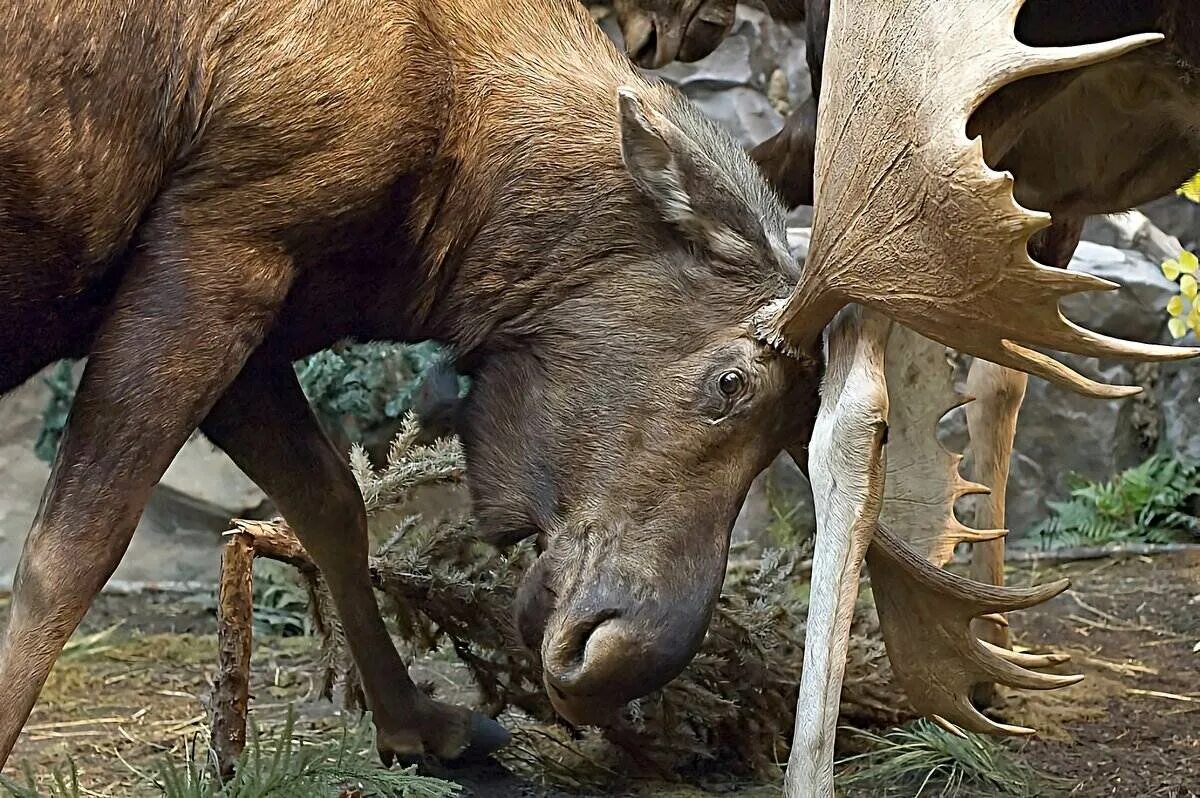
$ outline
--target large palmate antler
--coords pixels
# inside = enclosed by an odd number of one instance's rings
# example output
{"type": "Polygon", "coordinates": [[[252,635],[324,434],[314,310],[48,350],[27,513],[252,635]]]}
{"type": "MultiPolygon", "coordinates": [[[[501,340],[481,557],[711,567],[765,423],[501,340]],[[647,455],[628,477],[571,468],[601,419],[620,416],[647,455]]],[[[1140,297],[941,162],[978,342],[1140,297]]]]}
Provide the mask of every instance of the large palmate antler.
{"type": "Polygon", "coordinates": [[[1122,356],[1154,361],[1195,356],[1200,350],[1126,342],[1083,329],[1063,318],[1058,305],[1067,294],[1117,287],[1099,278],[1036,265],[1026,253],[1030,235],[1049,224],[1049,216],[1022,208],[1013,200],[1011,176],[986,167],[980,140],[966,138],[967,120],[984,99],[1001,87],[1022,78],[1100,63],[1162,39],[1158,34],[1131,36],[1110,43],[1060,48],[1031,48],[1015,39],[1014,22],[1023,0],[835,0],[831,11],[816,149],[816,208],[809,262],[791,298],[762,318],[761,333],[778,346],[802,348],[814,341],[837,309],[851,301],[866,305],[947,346],[1096,396],[1121,397],[1138,389],[1094,383],[1034,347],[1091,356],[1122,356]]]}
{"type": "MultiPolygon", "coordinates": [[[[1086,355],[1161,360],[1196,356],[1200,350],[1129,343],[1080,328],[1062,317],[1058,304],[1069,293],[1116,287],[1103,280],[1037,265],[1027,256],[1028,239],[1050,219],[1016,204],[1010,176],[987,168],[980,141],[965,136],[971,114],[990,94],[1013,81],[1102,62],[1161,39],[1152,33],[1105,44],[1053,49],[1027,47],[1016,40],[1013,27],[1023,0],[834,0],[831,11],[816,152],[816,217],[807,264],[792,296],[760,314],[759,332],[763,340],[786,351],[805,351],[831,319],[822,404],[809,459],[818,523],[805,662],[785,791],[793,798],[831,797],[833,740],[848,628],[863,552],[867,550],[881,623],[894,668],[914,706],[953,728],[1017,732],[1026,730],[991,723],[971,706],[967,695],[975,683],[994,681],[1020,687],[1048,688],[1072,683],[1076,677],[1047,676],[1028,669],[1060,662],[1061,656],[1030,657],[987,646],[970,632],[972,618],[1031,606],[1066,589],[1065,581],[1024,592],[974,583],[939,569],[956,542],[1000,534],[967,530],[953,517],[953,499],[978,489],[957,476],[958,457],[937,448],[932,426],[956,401],[941,390],[911,392],[921,381],[883,374],[889,338],[906,334],[888,318],[946,346],[1097,396],[1116,398],[1139,390],[1091,382],[1036,348],[1086,355]],[[893,440],[884,448],[880,425],[887,418],[893,440]],[[837,314],[850,302],[863,307],[837,314]]],[[[935,353],[907,353],[923,374],[935,353]]],[[[894,344],[921,348],[916,340],[894,344]]]]}
{"type": "Polygon", "coordinates": [[[890,398],[888,462],[880,524],[891,529],[930,562],[940,567],[950,560],[958,543],[993,540],[1005,535],[1005,530],[973,530],[961,523],[952,511],[957,501],[966,495],[988,493],[988,487],[966,481],[959,471],[964,456],[947,451],[937,440],[936,428],[943,415],[970,400],[954,389],[954,368],[947,349],[903,327],[897,327],[889,338],[885,368],[886,382],[890,398]]]}
{"type": "Polygon", "coordinates": [[[881,626],[894,674],[915,707],[952,729],[1021,734],[1034,730],[995,723],[982,715],[970,704],[969,695],[975,684],[993,682],[1028,689],[1047,689],[1076,683],[1081,677],[1048,675],[1026,670],[1066,662],[1065,655],[1025,656],[978,640],[970,628],[973,618],[1027,608],[1057,596],[1069,586],[1066,580],[1027,590],[1001,588],[958,577],[937,567],[949,560],[957,543],[995,539],[1006,530],[977,531],[964,526],[955,515],[955,502],[965,494],[986,492],[985,487],[964,481],[958,470],[963,456],[949,452],[936,440],[936,425],[948,411],[970,399],[956,393],[945,347],[897,325],[890,336],[885,369],[890,405],[884,499],[875,541],[866,555],[881,626]]]}

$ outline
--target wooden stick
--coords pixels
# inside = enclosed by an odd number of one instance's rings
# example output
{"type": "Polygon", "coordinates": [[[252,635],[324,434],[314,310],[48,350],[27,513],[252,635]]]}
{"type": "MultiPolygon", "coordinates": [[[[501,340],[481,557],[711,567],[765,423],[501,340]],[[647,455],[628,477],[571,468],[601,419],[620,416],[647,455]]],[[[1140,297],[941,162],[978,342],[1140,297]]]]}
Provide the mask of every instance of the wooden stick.
{"type": "Polygon", "coordinates": [[[228,535],[222,558],[218,602],[218,670],[213,689],[212,702],[211,748],[219,777],[224,781],[233,775],[235,764],[245,748],[246,740],[252,634],[254,537],[243,532],[234,532],[228,535]]]}

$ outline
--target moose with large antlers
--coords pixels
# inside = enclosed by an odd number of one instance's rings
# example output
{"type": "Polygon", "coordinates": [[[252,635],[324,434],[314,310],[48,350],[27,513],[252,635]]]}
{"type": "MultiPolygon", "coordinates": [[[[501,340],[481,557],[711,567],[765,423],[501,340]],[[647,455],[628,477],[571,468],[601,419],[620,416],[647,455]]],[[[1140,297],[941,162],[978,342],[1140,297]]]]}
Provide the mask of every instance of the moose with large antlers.
{"type": "Polygon", "coordinates": [[[979,535],[953,522],[953,498],[976,488],[958,479],[955,458],[928,442],[939,403],[914,387],[930,369],[929,344],[889,318],[938,341],[1096,393],[1107,393],[1028,347],[1165,359],[1195,352],[1114,342],[1067,325],[1056,313],[1061,295],[1102,285],[1028,262],[1024,243],[1044,221],[1013,203],[1009,179],[990,172],[963,130],[973,107],[1005,82],[1119,56],[1156,38],[1046,51],[1019,46],[1010,34],[1016,0],[962,0],[928,12],[920,1],[834,6],[826,73],[843,91],[826,103],[818,133],[818,212],[809,264],[798,274],[784,247],[783,208],[742,150],[671,89],[642,80],[574,0],[398,0],[392,3],[172,0],[162,4],[35,0],[0,11],[0,315],[0,391],[15,387],[55,358],[87,355],[88,363],[45,495],[22,556],[0,654],[0,762],[7,758],[59,651],[124,553],[150,490],[187,437],[199,427],[271,495],[325,575],[346,630],[385,759],[431,756],[452,760],[488,752],[506,740],[495,721],[430,699],[414,686],[383,625],[367,577],[364,505],[345,462],[318,429],[289,363],[342,337],[445,340],[474,383],[461,423],[479,524],[499,541],[537,535],[541,554],[520,595],[521,634],[542,653],[546,688],[561,715],[577,723],[599,722],[675,676],[698,648],[721,585],[733,519],[752,478],[784,448],[808,465],[822,514],[797,738],[788,777],[795,795],[829,795],[829,760],[852,595],[866,550],[892,660],[933,678],[909,696],[919,709],[972,724],[966,689],[981,679],[1042,688],[1074,680],[1029,670],[1058,660],[983,647],[970,633],[971,618],[1034,604],[1063,589],[1007,590],[953,577],[937,566],[955,541],[979,535]],[[887,54],[865,77],[858,56],[875,48],[887,54]],[[908,53],[894,30],[935,44],[908,53]]]}
{"type": "MultiPolygon", "coordinates": [[[[797,292],[769,327],[782,343],[804,345],[834,309],[852,300],[901,323],[889,334],[876,316],[846,318],[831,331],[821,415],[856,367],[863,382],[855,397],[891,423],[889,450],[906,465],[886,474],[869,460],[858,464],[863,503],[858,521],[835,520],[851,480],[839,480],[837,495],[820,495],[829,473],[814,455],[810,465],[819,508],[819,547],[840,539],[830,528],[858,530],[829,555],[829,565],[860,557],[875,517],[879,536],[922,534],[932,562],[945,562],[953,542],[977,541],[974,576],[1002,585],[1003,538],[963,528],[948,508],[967,491],[992,488],[975,521],[982,527],[1002,527],[1009,455],[1028,371],[1091,395],[1116,397],[1132,391],[1087,381],[1035,348],[1094,355],[1156,357],[1156,350],[1107,341],[1061,319],[1057,301],[1070,292],[1103,287],[1100,281],[1035,266],[1067,267],[1088,214],[1121,211],[1171,192],[1200,167],[1200,11],[1184,0],[958,0],[942,3],[847,0],[765,0],[768,11],[783,21],[805,20],[814,97],[789,117],[782,131],[751,153],[789,205],[817,204],[812,253],[797,292]],[[928,437],[938,418],[957,403],[943,365],[910,330],[976,356],[966,388],[977,399],[967,407],[976,486],[959,478],[957,461],[928,437]],[[839,350],[847,362],[845,375],[834,364],[839,350]]],[[[1016,685],[1029,680],[1007,666],[962,669],[961,663],[994,654],[1013,664],[1036,664],[982,640],[957,640],[958,650],[930,648],[924,635],[900,636],[893,563],[875,547],[868,556],[890,657],[909,698],[947,724],[985,731],[1028,731],[992,723],[969,704],[967,692],[990,679],[1016,685]]],[[[734,0],[616,0],[627,53],[645,67],[701,58],[716,48],[734,23],[734,0]]],[[[787,784],[790,796],[825,795],[831,788],[830,724],[824,730],[806,711],[831,684],[810,673],[807,658],[787,784]]],[[[976,596],[944,610],[961,621],[977,614],[985,588],[975,585],[976,596]]],[[[844,599],[857,568],[845,568],[831,590],[844,599]]],[[[982,636],[1006,643],[1004,631],[975,622],[982,636]]]]}

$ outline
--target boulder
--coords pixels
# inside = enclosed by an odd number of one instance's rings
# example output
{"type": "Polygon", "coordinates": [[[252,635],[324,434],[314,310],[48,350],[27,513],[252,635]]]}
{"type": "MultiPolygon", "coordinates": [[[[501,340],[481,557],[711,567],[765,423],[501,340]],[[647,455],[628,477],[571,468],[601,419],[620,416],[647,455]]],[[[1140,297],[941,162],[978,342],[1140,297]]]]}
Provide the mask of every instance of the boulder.
{"type": "MultiPolygon", "coordinates": [[[[739,4],[733,29],[727,39],[712,54],[694,63],[674,63],[647,75],[676,85],[711,117],[723,125],[747,148],[757,144],[779,131],[786,114],[811,97],[811,84],[808,73],[803,25],[788,25],[771,20],[764,11],[739,4]]],[[[616,18],[604,4],[597,4],[592,10],[603,29],[620,48],[622,41],[616,18]]]]}
{"type": "MultiPolygon", "coordinates": [[[[213,581],[219,565],[220,533],[229,527],[231,516],[254,516],[266,498],[222,453],[197,434],[185,445],[153,493],[126,555],[113,578],[122,581],[213,581]]],[[[49,466],[34,455],[33,448],[42,424],[42,413],[50,392],[40,377],[35,377],[0,401],[0,589],[10,586],[23,542],[35,516],[49,473],[49,466]]]]}

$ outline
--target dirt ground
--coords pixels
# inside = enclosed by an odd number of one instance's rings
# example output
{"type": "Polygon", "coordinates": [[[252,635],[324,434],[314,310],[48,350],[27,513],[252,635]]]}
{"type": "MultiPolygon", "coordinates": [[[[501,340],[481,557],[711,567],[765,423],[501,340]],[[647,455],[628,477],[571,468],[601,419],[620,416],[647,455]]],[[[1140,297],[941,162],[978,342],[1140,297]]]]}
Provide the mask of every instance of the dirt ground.
{"type": "MultiPolygon", "coordinates": [[[[1039,728],[1041,734],[1016,746],[1020,759],[1066,782],[1071,796],[1200,797],[1200,553],[1088,561],[1038,569],[1025,566],[1010,571],[1010,584],[1026,584],[1068,575],[1074,588],[1041,610],[1011,620],[1018,643],[1039,650],[1055,648],[1071,652],[1074,661],[1062,669],[1088,675],[1081,685],[1048,693],[1009,695],[1002,717],[1039,728]]],[[[40,775],[73,760],[88,796],[150,795],[144,775],[156,772],[165,757],[180,758],[207,733],[204,705],[216,660],[210,600],[147,595],[100,597],[69,653],[59,662],[5,773],[14,777],[23,762],[40,775]]],[[[314,641],[303,638],[264,638],[256,640],[252,714],[263,725],[277,724],[291,704],[300,711],[297,736],[328,734],[341,723],[331,704],[317,699],[314,641]]],[[[467,796],[557,798],[568,794],[540,788],[494,766],[452,775],[464,784],[467,796]]],[[[439,685],[447,697],[461,697],[462,680],[454,662],[436,660],[419,664],[414,675],[439,685]]],[[[633,791],[645,795],[676,796],[713,794],[693,789],[645,785],[633,791]]],[[[720,790],[743,797],[778,794],[773,788],[747,785],[720,790]]],[[[0,598],[0,617],[6,613],[7,598],[0,598]]]]}
{"type": "Polygon", "coordinates": [[[1072,589],[1040,611],[1027,612],[1012,621],[1019,642],[1038,648],[1057,648],[1071,653],[1074,661],[1061,669],[1088,675],[1082,683],[1060,691],[1031,695],[1016,701],[1012,716],[1045,731],[1022,748],[1023,759],[1032,765],[1075,783],[1074,796],[1140,796],[1144,798],[1190,798],[1200,795],[1200,552],[1079,562],[1034,574],[1027,569],[1010,577],[1014,583],[1029,583],[1063,575],[1072,578],[1072,589]]]}

